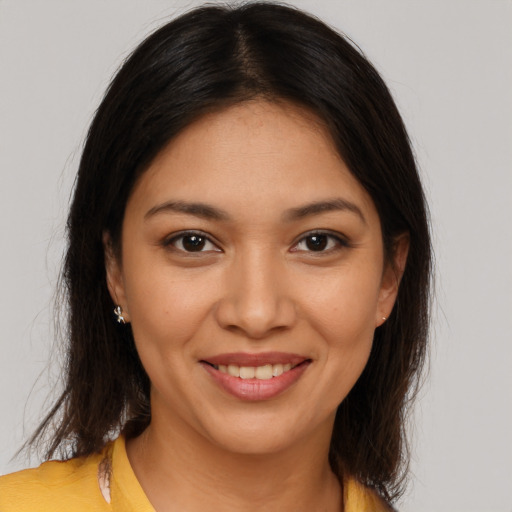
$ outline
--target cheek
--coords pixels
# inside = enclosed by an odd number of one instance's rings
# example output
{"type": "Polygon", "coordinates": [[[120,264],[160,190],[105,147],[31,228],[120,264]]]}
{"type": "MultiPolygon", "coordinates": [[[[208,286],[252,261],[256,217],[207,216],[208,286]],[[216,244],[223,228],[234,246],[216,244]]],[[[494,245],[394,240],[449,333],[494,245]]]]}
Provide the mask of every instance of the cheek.
{"type": "Polygon", "coordinates": [[[380,274],[367,267],[365,272],[359,272],[355,268],[345,272],[342,268],[338,273],[332,273],[308,288],[315,291],[307,295],[307,300],[303,302],[302,306],[307,312],[306,314],[318,331],[322,333],[330,343],[342,343],[347,345],[358,344],[361,339],[371,339],[373,335],[380,288],[380,274]]]}
{"type": "Polygon", "coordinates": [[[337,407],[349,393],[366,366],[372,348],[375,326],[375,314],[378,302],[380,275],[368,267],[364,273],[353,270],[346,273],[340,272],[322,281],[310,299],[302,305],[306,310],[305,314],[310,320],[310,325],[316,333],[320,335],[318,354],[323,382],[323,389],[327,389],[328,402],[332,408],[337,407]]]}
{"type": "Polygon", "coordinates": [[[134,337],[139,348],[144,350],[149,345],[159,351],[172,350],[181,346],[191,339],[207,315],[213,298],[209,294],[212,288],[203,284],[198,291],[196,279],[184,279],[183,275],[179,276],[167,269],[159,270],[154,266],[151,270],[137,273],[126,285],[126,294],[134,337]]]}
{"type": "Polygon", "coordinates": [[[211,298],[204,293],[198,293],[191,280],[177,279],[164,273],[146,272],[130,282],[127,292],[132,329],[136,347],[141,361],[151,381],[153,393],[158,396],[164,396],[179,408],[184,403],[187,390],[183,386],[197,370],[194,366],[194,339],[207,315],[211,298]]]}

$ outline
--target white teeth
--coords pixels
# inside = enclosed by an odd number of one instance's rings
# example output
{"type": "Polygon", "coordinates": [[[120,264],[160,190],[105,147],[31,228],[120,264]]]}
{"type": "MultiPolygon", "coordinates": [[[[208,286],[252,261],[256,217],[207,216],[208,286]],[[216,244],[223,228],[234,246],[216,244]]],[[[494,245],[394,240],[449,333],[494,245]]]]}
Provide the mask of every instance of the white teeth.
{"type": "Polygon", "coordinates": [[[254,378],[255,374],[255,368],[253,367],[240,367],[240,378],[243,379],[250,379],[254,378]]]}
{"type": "Polygon", "coordinates": [[[255,372],[255,377],[262,380],[271,379],[273,375],[273,369],[271,364],[263,366],[256,367],[255,372]]]}
{"type": "Polygon", "coordinates": [[[256,367],[250,367],[238,366],[233,364],[227,365],[219,365],[215,367],[221,372],[234,377],[238,377],[242,379],[252,379],[254,378],[262,380],[267,380],[274,377],[278,377],[284,373],[292,369],[292,364],[288,363],[286,364],[277,364],[273,365],[269,364],[256,367]]]}
{"type": "Polygon", "coordinates": [[[228,365],[227,369],[227,373],[230,375],[234,377],[240,377],[240,367],[233,365],[228,365]]]}
{"type": "Polygon", "coordinates": [[[275,377],[279,376],[284,372],[283,365],[281,364],[277,364],[272,366],[272,375],[275,377]]]}

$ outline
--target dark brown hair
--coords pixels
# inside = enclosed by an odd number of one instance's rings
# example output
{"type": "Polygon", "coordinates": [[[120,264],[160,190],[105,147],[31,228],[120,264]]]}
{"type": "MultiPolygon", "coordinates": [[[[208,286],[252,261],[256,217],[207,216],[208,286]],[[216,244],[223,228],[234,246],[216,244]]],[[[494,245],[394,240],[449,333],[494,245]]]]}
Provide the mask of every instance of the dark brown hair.
{"type": "Polygon", "coordinates": [[[119,254],[121,227],[126,203],[135,183],[162,148],[186,126],[203,114],[258,97],[273,101],[288,101],[308,109],[325,122],[343,160],[372,198],[379,213],[386,256],[391,259],[395,237],[406,232],[410,238],[409,256],[394,309],[388,320],[376,330],[370,360],[354,388],[338,408],[330,452],[331,467],[341,477],[347,474],[374,488],[389,502],[401,494],[408,457],[404,426],[408,402],[414,395],[424,360],[427,342],[431,249],[425,200],[406,130],[389,91],[371,64],[351,42],[312,16],[286,6],[263,2],[233,7],[216,5],[198,8],[166,24],[147,38],[128,58],[111,83],[90,127],[80,164],[68,224],[68,247],[62,276],[69,307],[69,339],[64,392],[32,438],[36,441],[50,434],[47,457],[60,453],[66,456],[83,456],[99,451],[110,438],[123,430],[130,437],[142,432],[150,422],[149,381],[136,352],[130,327],[116,325],[112,313],[114,307],[106,285],[103,234],[108,233],[115,251],[119,254]]]}

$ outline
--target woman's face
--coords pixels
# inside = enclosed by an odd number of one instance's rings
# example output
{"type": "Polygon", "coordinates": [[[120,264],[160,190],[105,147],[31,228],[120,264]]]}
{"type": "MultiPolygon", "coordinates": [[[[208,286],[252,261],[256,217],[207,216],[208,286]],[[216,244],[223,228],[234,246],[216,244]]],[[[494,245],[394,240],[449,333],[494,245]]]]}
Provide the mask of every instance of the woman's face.
{"type": "Polygon", "coordinates": [[[358,379],[370,355],[374,330],[391,311],[397,290],[397,277],[385,264],[379,218],[372,200],[340,159],[326,130],[314,116],[294,106],[253,101],[205,116],[180,133],[158,156],[137,183],[127,204],[122,233],[122,262],[107,258],[110,292],[131,323],[138,352],[151,381],[152,428],[171,429],[185,436],[196,436],[228,451],[248,453],[270,453],[311,440],[328,444],[336,409],[358,379]]]}

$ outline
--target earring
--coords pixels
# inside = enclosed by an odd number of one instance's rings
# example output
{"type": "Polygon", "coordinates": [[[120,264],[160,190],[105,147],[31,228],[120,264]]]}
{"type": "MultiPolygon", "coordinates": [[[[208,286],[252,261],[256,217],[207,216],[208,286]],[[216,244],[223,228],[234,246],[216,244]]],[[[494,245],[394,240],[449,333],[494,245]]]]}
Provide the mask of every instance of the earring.
{"type": "Polygon", "coordinates": [[[116,315],[117,322],[121,324],[126,324],[126,322],[124,317],[122,313],[123,313],[122,307],[118,305],[114,310],[114,314],[116,315]]]}
{"type": "Polygon", "coordinates": [[[387,319],[387,318],[383,316],[382,319],[384,323],[387,319]]]}

